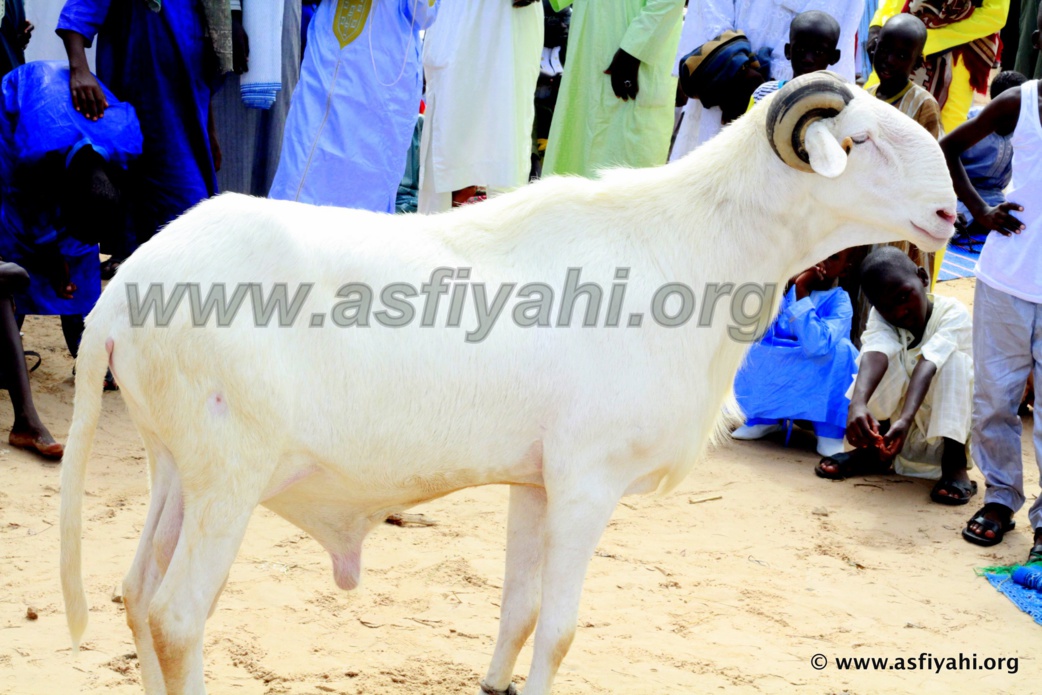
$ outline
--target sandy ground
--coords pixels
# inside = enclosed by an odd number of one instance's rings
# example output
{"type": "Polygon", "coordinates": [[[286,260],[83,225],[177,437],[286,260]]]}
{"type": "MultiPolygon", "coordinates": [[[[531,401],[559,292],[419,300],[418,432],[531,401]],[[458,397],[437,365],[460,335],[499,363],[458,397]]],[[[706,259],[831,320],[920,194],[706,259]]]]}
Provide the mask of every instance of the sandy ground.
{"type": "MultiPolygon", "coordinates": [[[[664,498],[627,498],[619,508],[589,568],[577,638],[558,676],[556,693],[849,692],[1040,692],[1039,627],[973,573],[973,567],[1021,561],[1031,545],[1025,512],[1018,514],[1019,528],[995,549],[978,548],[961,541],[958,531],[976,506],[947,508],[928,502],[928,483],[889,476],[833,483],[815,477],[811,438],[796,436],[788,449],[778,441],[729,444],[711,455],[677,491],[664,498]],[[924,652],[940,657],[1017,657],[1017,671],[838,671],[835,656],[915,657],[924,652]],[[817,653],[829,659],[823,671],[810,666],[817,653]]],[[[468,490],[415,510],[440,522],[431,528],[380,527],[367,541],[362,586],[349,594],[335,588],[328,557],[314,541],[267,510],[258,509],[206,637],[207,675],[211,693],[297,693],[436,694],[475,693],[494,646],[504,553],[506,488],[468,490]]],[[[0,449],[0,693],[140,693],[135,650],[121,604],[112,599],[133,556],[147,504],[143,451],[117,394],[108,394],[89,473],[85,506],[85,576],[91,610],[86,642],[79,656],[70,652],[58,580],[58,468],[4,446],[0,449]]],[[[56,317],[27,322],[26,345],[43,353],[44,365],[31,376],[38,406],[57,437],[64,441],[71,416],[72,378],[56,317]]],[[[944,284],[940,291],[972,300],[972,280],[944,284]]],[[[0,398],[0,422],[11,422],[10,403],[0,398]]],[[[520,674],[527,672],[531,642],[521,656],[520,674]]],[[[1030,472],[1029,494],[1037,490],[1030,472]]]]}

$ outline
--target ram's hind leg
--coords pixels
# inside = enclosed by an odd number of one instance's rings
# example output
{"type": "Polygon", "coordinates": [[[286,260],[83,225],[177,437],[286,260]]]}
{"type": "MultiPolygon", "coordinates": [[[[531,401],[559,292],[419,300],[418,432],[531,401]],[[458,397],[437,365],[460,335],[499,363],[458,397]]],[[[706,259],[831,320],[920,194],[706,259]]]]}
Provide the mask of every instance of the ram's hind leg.
{"type": "Polygon", "coordinates": [[[152,483],[149,510],[134,561],[123,582],[123,599],[128,624],[133,634],[139,661],[143,686],[147,695],[164,695],[166,691],[162,672],[153,644],[148,621],[149,605],[160,583],[180,531],[181,498],[179,483],[169,453],[158,447],[149,445],[148,452],[152,483]]]}
{"type": "Polygon", "coordinates": [[[506,567],[504,579],[500,626],[494,654],[487,674],[482,683],[483,692],[502,692],[508,689],[519,652],[534,629],[539,613],[544,540],[544,520],[546,509],[546,493],[542,488],[511,486],[506,553],[506,567]]]}
{"type": "Polygon", "coordinates": [[[243,453],[229,453],[225,458],[216,458],[211,454],[193,461],[194,479],[187,476],[183,465],[178,466],[182,479],[183,514],[180,535],[167,570],[149,608],[149,623],[153,641],[168,693],[205,694],[203,664],[203,642],[205,623],[224,585],[243,538],[252,512],[259,500],[268,478],[264,470],[243,453]]]}

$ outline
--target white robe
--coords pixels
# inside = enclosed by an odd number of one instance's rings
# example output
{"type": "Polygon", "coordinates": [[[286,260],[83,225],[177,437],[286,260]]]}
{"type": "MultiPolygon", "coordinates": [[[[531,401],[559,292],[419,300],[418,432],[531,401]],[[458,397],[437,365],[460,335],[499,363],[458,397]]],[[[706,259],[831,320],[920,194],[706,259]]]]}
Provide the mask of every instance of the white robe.
{"type": "Polygon", "coordinates": [[[543,8],[541,2],[515,9],[508,0],[442,0],[438,21],[424,34],[423,63],[427,81],[425,121],[422,136],[419,211],[426,213],[450,209],[452,192],[474,184],[496,189],[509,189],[526,184],[531,165],[534,96],[543,48],[543,8]]]}
{"type": "MultiPolygon", "coordinates": [[[[799,13],[812,10],[821,10],[835,18],[842,28],[838,47],[841,52],[840,62],[830,68],[852,83],[855,79],[857,50],[857,33],[864,10],[864,0],[697,0],[689,4],[678,50],[676,64],[692,50],[727,30],[738,30],[745,33],[755,52],[767,47],[772,48],[771,79],[786,80],[792,78],[792,67],[784,55],[784,46],[788,43],[790,22],[799,13]]],[[[717,107],[705,111],[699,101],[692,99],[687,103],[670,159],[676,160],[721,131],[721,110],[717,107]]]]}

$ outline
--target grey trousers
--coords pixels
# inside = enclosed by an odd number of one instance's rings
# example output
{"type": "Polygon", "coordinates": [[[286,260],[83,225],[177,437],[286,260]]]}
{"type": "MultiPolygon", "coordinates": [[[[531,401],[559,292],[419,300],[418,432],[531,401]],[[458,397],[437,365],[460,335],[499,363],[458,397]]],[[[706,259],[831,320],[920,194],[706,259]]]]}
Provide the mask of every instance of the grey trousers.
{"type": "MultiPolygon", "coordinates": [[[[991,287],[979,280],[976,284],[973,314],[974,390],[971,446],[973,457],[986,479],[985,502],[999,503],[1017,512],[1025,503],[1021,441],[1022,425],[1017,412],[1028,376],[1034,369],[1036,393],[1042,392],[1042,305],[1023,300],[991,287]]],[[[1036,395],[1034,417],[1034,437],[1035,459],[1040,471],[1039,485],[1042,485],[1042,405],[1036,395]]],[[[1042,494],[1039,494],[1028,513],[1032,529],[1042,528],[1042,494]]]]}

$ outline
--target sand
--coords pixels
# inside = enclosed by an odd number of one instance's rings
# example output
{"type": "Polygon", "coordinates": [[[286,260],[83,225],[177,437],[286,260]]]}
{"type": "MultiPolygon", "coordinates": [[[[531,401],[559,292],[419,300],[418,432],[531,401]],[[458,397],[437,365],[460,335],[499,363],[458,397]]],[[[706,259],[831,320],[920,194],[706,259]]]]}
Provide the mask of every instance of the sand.
{"type": "MultiPolygon", "coordinates": [[[[812,440],[797,433],[787,449],[778,440],[730,443],[715,451],[672,495],[625,498],[603,538],[586,578],[577,638],[558,675],[555,693],[849,692],[1041,692],[1038,647],[1042,630],[974,573],[973,567],[1022,561],[1032,542],[1025,511],[1016,516],[1021,526],[994,549],[964,543],[958,533],[978,503],[949,509],[928,501],[929,483],[890,476],[835,482],[815,478],[812,440]],[[937,657],[1017,658],[1016,671],[837,670],[835,657],[918,657],[922,652],[937,657]],[[818,653],[829,659],[823,671],[810,665],[818,653]]],[[[266,509],[257,511],[206,636],[207,679],[211,693],[474,694],[489,662],[497,626],[504,557],[506,487],[465,491],[413,510],[439,522],[428,528],[379,527],[366,542],[362,586],[346,594],[335,587],[328,557],[313,540],[266,509]]],[[[88,477],[84,516],[84,569],[92,620],[79,655],[70,652],[58,579],[58,468],[3,445],[0,451],[0,693],[141,693],[135,650],[117,591],[132,559],[147,506],[144,454],[118,394],[108,393],[88,477]]],[[[72,361],[65,354],[56,317],[27,321],[25,345],[42,353],[44,365],[31,376],[38,407],[56,436],[64,442],[72,412],[72,361]]],[[[940,291],[972,300],[972,280],[943,284],[940,291]]],[[[1028,447],[1028,505],[1038,490],[1028,447]]],[[[517,682],[522,682],[531,657],[531,641],[521,655],[517,682]]],[[[0,398],[0,423],[12,421],[9,400],[0,398]]]]}

